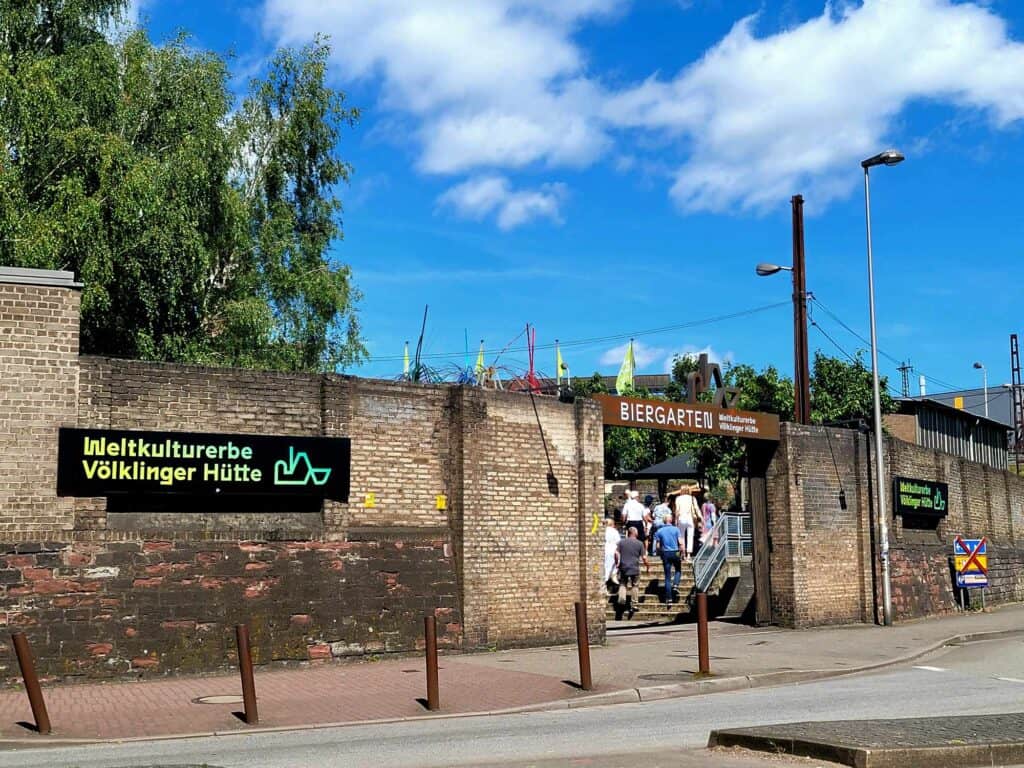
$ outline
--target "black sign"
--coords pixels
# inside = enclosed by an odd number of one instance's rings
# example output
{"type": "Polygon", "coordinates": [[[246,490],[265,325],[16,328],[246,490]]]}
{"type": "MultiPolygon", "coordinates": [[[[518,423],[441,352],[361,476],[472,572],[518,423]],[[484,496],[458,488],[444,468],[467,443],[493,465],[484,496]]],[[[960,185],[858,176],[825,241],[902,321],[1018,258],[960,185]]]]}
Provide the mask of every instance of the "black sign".
{"type": "Polygon", "coordinates": [[[138,496],[172,494],[199,496],[229,495],[318,497],[341,501],[348,501],[350,474],[350,439],[344,438],[243,435],[60,428],[59,437],[57,492],[60,496],[98,497],[125,494],[138,496]]]}
{"type": "Polygon", "coordinates": [[[905,515],[945,516],[948,512],[948,501],[949,497],[948,484],[917,479],[894,477],[894,506],[896,514],[905,515]]]}

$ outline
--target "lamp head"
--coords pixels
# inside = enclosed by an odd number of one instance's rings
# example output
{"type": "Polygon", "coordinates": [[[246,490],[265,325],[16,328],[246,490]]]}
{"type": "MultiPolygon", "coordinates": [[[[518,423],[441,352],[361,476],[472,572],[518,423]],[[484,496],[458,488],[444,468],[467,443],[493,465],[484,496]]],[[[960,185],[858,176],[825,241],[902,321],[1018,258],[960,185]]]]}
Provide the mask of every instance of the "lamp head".
{"type": "Polygon", "coordinates": [[[974,362],[973,367],[974,369],[978,369],[980,370],[985,368],[985,366],[980,362],[974,362]]]}
{"type": "Polygon", "coordinates": [[[760,263],[756,265],[756,273],[760,276],[768,276],[784,270],[791,271],[793,267],[788,267],[767,263],[760,263]]]}
{"type": "Polygon", "coordinates": [[[894,149],[889,149],[863,161],[861,164],[864,169],[880,165],[885,165],[890,166],[898,164],[905,160],[905,155],[894,149]]]}

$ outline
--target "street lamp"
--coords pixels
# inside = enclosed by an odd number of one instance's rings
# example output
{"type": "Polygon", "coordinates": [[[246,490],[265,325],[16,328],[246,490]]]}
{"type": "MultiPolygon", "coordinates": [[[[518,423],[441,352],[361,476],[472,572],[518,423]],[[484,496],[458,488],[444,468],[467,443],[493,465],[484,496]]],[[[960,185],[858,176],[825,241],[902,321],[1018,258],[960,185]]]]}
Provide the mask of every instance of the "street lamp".
{"type": "Polygon", "coordinates": [[[876,490],[880,532],[880,555],[882,567],[883,607],[883,622],[885,626],[892,626],[891,582],[887,512],[885,500],[885,489],[882,428],[876,329],[870,207],[869,168],[882,165],[896,165],[905,159],[901,153],[893,149],[889,149],[863,161],[861,165],[864,171],[867,258],[869,293],[870,335],[872,364],[873,400],[876,464],[876,490]]]}
{"type": "Polygon", "coordinates": [[[974,369],[981,369],[983,378],[984,414],[987,419],[989,416],[988,392],[987,383],[987,370],[981,362],[976,362],[972,365],[974,369]]]}
{"type": "Polygon", "coordinates": [[[801,424],[810,424],[809,357],[807,329],[807,301],[803,225],[803,197],[796,194],[791,200],[793,213],[793,266],[785,266],[767,263],[758,263],[755,272],[760,276],[769,276],[782,271],[790,271],[793,275],[794,339],[794,422],[801,424]]]}

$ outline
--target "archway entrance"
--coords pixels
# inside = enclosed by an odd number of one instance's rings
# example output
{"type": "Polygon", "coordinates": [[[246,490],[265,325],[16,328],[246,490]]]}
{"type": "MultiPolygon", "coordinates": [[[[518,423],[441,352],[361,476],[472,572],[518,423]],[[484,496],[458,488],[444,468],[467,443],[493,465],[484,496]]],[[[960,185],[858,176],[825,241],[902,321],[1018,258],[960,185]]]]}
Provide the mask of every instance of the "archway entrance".
{"type": "Polygon", "coordinates": [[[698,402],[697,396],[704,388],[704,376],[691,374],[689,385],[690,403],[598,394],[593,398],[601,405],[604,425],[611,426],[672,431],[741,439],[745,447],[753,548],[752,555],[755,621],[759,624],[773,623],[770,580],[766,473],[779,440],[779,417],[774,414],[744,411],[730,407],[738,392],[718,385],[713,403],[698,402]]]}

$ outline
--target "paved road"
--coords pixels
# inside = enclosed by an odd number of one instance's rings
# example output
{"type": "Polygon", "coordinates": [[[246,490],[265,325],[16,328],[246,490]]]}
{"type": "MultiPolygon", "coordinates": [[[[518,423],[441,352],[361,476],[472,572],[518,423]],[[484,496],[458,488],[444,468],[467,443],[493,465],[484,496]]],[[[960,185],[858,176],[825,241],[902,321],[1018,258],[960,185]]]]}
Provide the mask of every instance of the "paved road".
{"type": "MultiPolygon", "coordinates": [[[[699,752],[712,728],[808,720],[934,716],[949,714],[996,713],[1024,711],[1024,639],[982,642],[943,650],[900,669],[864,676],[843,678],[808,684],[735,692],[650,703],[497,717],[458,718],[377,726],[362,726],[281,733],[40,750],[0,752],[0,768],[100,768],[208,766],[212,768],[288,768],[310,766],[335,766],[379,768],[454,766],[615,766],[626,753],[633,756],[626,764],[743,766],[760,764],[749,757],[719,754],[710,759],[699,752]]],[[[773,759],[767,764],[777,766],[817,764],[773,759]]]]}

